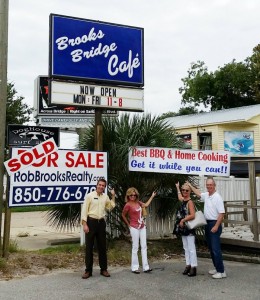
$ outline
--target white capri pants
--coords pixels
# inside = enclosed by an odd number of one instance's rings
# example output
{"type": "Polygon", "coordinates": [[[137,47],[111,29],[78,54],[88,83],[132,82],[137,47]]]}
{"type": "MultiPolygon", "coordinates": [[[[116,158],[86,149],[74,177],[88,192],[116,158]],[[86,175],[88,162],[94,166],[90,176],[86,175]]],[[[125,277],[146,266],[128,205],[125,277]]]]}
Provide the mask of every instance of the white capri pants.
{"type": "Polygon", "coordinates": [[[142,229],[138,229],[131,227],[129,227],[131,236],[132,238],[132,251],[131,266],[131,270],[134,271],[138,270],[139,268],[138,250],[139,248],[139,239],[140,241],[141,249],[142,265],[143,271],[149,270],[149,268],[147,256],[147,244],[146,233],[146,229],[145,225],[142,229]]]}
{"type": "Polygon", "coordinates": [[[185,257],[187,267],[189,265],[192,267],[197,267],[197,257],[195,243],[195,236],[193,235],[189,235],[187,236],[182,236],[182,238],[183,248],[185,252],[185,257]]]}

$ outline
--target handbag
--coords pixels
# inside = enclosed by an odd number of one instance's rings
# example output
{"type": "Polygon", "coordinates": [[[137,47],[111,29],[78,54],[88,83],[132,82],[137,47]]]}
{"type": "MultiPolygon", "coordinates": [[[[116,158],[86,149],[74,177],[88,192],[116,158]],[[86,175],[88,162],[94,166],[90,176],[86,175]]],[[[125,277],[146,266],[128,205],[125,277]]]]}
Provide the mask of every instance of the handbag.
{"type": "Polygon", "coordinates": [[[207,224],[205,217],[202,211],[196,211],[195,214],[195,218],[192,220],[190,220],[186,222],[186,226],[190,229],[194,229],[205,225],[207,224]]]}
{"type": "Polygon", "coordinates": [[[142,216],[145,217],[147,216],[147,212],[145,207],[142,207],[142,216]]]}

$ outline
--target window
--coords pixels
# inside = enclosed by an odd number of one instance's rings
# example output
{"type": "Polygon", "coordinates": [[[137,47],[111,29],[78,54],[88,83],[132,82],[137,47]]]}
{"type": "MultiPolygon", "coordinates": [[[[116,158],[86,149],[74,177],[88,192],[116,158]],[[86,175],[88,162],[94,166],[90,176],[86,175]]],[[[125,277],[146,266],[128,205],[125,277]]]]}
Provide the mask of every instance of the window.
{"type": "Polygon", "coordinates": [[[177,138],[182,139],[183,143],[183,147],[186,149],[192,149],[192,141],[191,134],[183,134],[181,135],[177,135],[177,138]]]}
{"type": "Polygon", "coordinates": [[[199,150],[212,150],[212,137],[211,133],[207,133],[203,132],[204,133],[198,133],[199,150]]]}

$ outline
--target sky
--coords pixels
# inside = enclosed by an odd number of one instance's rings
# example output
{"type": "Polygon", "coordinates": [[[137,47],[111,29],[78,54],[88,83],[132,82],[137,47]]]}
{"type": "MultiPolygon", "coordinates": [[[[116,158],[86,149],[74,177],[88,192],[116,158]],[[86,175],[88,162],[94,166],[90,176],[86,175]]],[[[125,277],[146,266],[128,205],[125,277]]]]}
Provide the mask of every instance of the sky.
{"type": "Polygon", "coordinates": [[[203,61],[210,71],[214,71],[235,59],[240,62],[252,55],[253,48],[260,42],[260,20],[259,16],[260,6],[260,0],[159,0],[91,0],[52,0],[46,1],[24,0],[9,0],[8,55],[8,81],[14,83],[19,96],[23,96],[29,105],[33,107],[33,98],[34,80],[38,75],[48,75],[49,25],[49,17],[50,13],[133,26],[144,28],[144,111],[153,115],[159,115],[170,111],[177,112],[181,106],[181,96],[178,89],[183,86],[181,79],[186,77],[192,62],[203,61]]]}

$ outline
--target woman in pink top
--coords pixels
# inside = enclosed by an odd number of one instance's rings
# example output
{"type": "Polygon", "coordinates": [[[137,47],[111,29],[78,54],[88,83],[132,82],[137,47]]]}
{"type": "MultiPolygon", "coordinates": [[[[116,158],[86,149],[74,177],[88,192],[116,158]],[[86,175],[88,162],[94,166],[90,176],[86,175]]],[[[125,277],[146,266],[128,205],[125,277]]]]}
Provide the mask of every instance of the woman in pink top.
{"type": "Polygon", "coordinates": [[[125,198],[126,203],[123,209],[122,216],[123,220],[129,228],[132,239],[132,249],[131,268],[132,272],[136,274],[140,274],[139,267],[138,253],[139,245],[139,239],[140,241],[141,248],[142,266],[143,270],[146,274],[152,271],[149,266],[147,258],[147,247],[146,232],[146,228],[142,214],[142,207],[148,207],[151,202],[157,193],[154,191],[149,199],[146,203],[142,203],[139,199],[139,193],[137,189],[132,187],[127,190],[125,198]]]}

